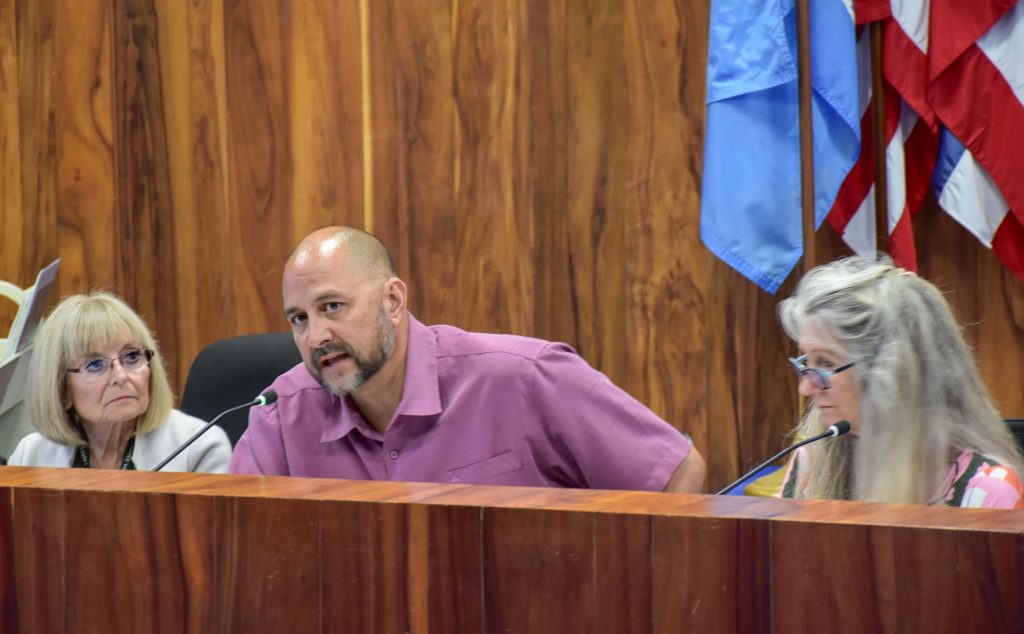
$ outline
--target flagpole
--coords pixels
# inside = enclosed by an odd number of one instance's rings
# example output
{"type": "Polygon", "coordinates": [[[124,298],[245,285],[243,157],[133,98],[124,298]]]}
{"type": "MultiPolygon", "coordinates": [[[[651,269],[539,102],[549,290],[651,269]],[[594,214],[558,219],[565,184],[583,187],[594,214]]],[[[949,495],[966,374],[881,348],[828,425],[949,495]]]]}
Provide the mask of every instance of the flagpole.
{"type": "Polygon", "coordinates": [[[818,263],[815,242],[814,175],[812,116],[810,29],[809,0],[797,0],[796,6],[797,26],[798,97],[800,136],[801,190],[801,212],[805,271],[818,263]]]}
{"type": "Polygon", "coordinates": [[[886,162],[887,138],[883,71],[882,62],[882,34],[880,22],[871,22],[865,26],[870,29],[872,98],[873,104],[873,145],[875,161],[875,218],[876,252],[888,251],[889,239],[887,192],[887,169],[886,162]]]}
{"type": "MultiPolygon", "coordinates": [[[[808,271],[818,263],[815,235],[814,175],[812,102],[809,0],[796,0],[797,32],[798,103],[799,113],[801,182],[801,206],[804,272],[808,271]]],[[[805,398],[801,393],[796,414],[803,412],[806,404],[805,398]]]]}

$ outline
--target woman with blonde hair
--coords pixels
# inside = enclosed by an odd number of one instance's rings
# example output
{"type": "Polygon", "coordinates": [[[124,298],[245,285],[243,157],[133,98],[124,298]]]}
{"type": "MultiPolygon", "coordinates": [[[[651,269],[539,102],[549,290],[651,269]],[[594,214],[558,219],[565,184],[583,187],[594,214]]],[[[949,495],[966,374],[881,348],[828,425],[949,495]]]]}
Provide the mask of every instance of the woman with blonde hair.
{"type": "MultiPolygon", "coordinates": [[[[202,421],[172,408],[172,393],[154,336],[140,317],[119,298],[103,291],[86,295],[72,295],[62,300],[39,330],[33,349],[26,400],[29,417],[38,431],[21,440],[8,462],[12,465],[31,466],[103,468],[149,470],[205,425],[202,421]]],[[[167,471],[227,472],[232,449],[225,433],[215,426],[163,468],[167,471]]]]}
{"type": "Polygon", "coordinates": [[[852,257],[814,268],[801,280],[794,295],[780,303],[779,312],[784,330],[799,346],[800,356],[790,360],[800,377],[799,392],[808,399],[806,414],[795,433],[809,438],[845,418],[853,426],[849,435],[801,447],[790,462],[782,490],[785,497],[843,499],[892,503],[943,504],[966,507],[1024,508],[1024,488],[1019,477],[1024,473],[1024,463],[1012,435],[993,404],[945,298],[935,286],[915,274],[893,266],[887,258],[852,257]]]}

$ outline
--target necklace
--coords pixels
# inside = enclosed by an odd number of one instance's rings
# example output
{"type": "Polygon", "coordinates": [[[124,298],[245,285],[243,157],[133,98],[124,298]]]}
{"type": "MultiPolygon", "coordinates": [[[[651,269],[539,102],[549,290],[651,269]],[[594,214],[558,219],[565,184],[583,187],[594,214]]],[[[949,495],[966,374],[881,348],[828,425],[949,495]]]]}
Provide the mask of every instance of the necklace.
{"type": "MultiPolygon", "coordinates": [[[[90,468],[90,453],[88,445],[79,445],[77,449],[74,463],[72,465],[73,468],[90,468]]],[[[133,436],[129,438],[119,470],[137,470],[132,460],[135,438],[133,436]]]]}

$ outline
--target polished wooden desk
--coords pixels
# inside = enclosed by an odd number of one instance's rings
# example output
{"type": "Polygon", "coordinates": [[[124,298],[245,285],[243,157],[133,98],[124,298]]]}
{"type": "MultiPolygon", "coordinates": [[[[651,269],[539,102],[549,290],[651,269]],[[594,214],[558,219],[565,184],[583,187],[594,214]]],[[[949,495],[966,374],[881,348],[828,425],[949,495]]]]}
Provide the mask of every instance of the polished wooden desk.
{"type": "Polygon", "coordinates": [[[4,467],[0,469],[0,595],[4,632],[430,632],[699,632],[942,631],[1003,632],[1024,630],[1024,512],[974,510],[709,496],[187,474],[166,474],[4,467]]]}

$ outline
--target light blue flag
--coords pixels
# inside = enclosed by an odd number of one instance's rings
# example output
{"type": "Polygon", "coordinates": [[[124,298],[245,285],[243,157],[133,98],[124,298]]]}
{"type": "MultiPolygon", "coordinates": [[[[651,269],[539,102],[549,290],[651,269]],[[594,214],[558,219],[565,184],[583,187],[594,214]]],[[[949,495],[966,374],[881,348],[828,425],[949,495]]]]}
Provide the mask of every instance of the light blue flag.
{"type": "MultiPolygon", "coordinates": [[[[774,293],[803,254],[802,240],[795,0],[712,0],[707,79],[707,113],[701,211],[701,238],[713,253],[767,291],[774,293]]],[[[810,23],[816,227],[821,223],[831,208],[843,180],[856,161],[860,148],[859,105],[855,27],[851,8],[841,0],[811,0],[810,23]]]]}

